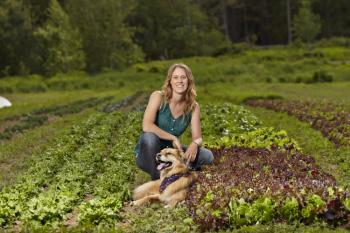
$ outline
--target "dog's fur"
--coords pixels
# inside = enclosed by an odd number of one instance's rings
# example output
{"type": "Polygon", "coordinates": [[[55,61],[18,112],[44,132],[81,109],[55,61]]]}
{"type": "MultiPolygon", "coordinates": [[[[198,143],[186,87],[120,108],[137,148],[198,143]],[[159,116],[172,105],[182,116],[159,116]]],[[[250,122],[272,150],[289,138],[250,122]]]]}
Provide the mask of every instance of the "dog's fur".
{"type": "Polygon", "coordinates": [[[162,163],[167,162],[171,164],[169,167],[160,166],[160,179],[153,181],[148,182],[136,188],[133,193],[133,199],[134,201],[130,204],[137,206],[145,204],[151,201],[159,201],[167,203],[167,207],[174,207],[179,202],[185,199],[190,185],[196,180],[197,176],[196,172],[189,172],[187,165],[182,161],[183,153],[176,149],[168,148],[164,148],[156,157],[157,163],[162,163]],[[160,186],[163,180],[167,177],[169,177],[176,174],[188,174],[181,177],[167,186],[164,191],[160,193],[160,186]]]}

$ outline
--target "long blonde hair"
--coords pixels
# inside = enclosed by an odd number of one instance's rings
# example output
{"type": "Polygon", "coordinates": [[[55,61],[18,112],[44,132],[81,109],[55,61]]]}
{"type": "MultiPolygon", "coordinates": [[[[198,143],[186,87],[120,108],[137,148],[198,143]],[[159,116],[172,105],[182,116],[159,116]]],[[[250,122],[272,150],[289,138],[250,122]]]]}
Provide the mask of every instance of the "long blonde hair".
{"type": "Polygon", "coordinates": [[[188,86],[186,92],[184,96],[185,105],[184,112],[186,114],[194,110],[196,102],[195,99],[197,94],[196,93],[195,87],[194,80],[191,69],[186,65],[181,63],[176,63],[178,64],[174,64],[169,67],[166,79],[163,85],[162,90],[164,98],[164,102],[169,102],[172,97],[172,92],[171,81],[172,75],[175,69],[179,67],[180,68],[184,69],[186,76],[188,80],[188,86]]]}

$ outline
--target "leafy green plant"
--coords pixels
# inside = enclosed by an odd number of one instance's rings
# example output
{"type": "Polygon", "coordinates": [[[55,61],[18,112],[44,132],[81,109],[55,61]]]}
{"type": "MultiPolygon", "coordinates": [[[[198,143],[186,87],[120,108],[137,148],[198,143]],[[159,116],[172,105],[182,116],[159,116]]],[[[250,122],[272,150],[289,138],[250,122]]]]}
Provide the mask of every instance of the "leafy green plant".
{"type": "Polygon", "coordinates": [[[230,227],[237,228],[247,225],[260,224],[283,221],[290,223],[304,223],[308,224],[320,221],[336,226],[345,223],[350,211],[345,209],[349,192],[337,186],[333,177],[320,169],[315,163],[313,158],[297,151],[291,151],[278,149],[229,147],[216,149],[212,149],[214,156],[214,165],[206,167],[199,173],[197,182],[191,189],[186,201],[191,215],[203,231],[230,227]]]}
{"type": "Polygon", "coordinates": [[[229,212],[230,224],[235,227],[254,224],[259,224],[268,222],[272,221],[275,214],[275,205],[271,198],[265,197],[261,197],[252,203],[248,203],[243,199],[235,200],[231,200],[229,204],[229,212]]]}
{"type": "Polygon", "coordinates": [[[286,132],[282,130],[278,131],[272,128],[262,127],[261,122],[251,113],[242,107],[230,104],[218,105],[209,104],[204,107],[202,124],[204,129],[203,132],[205,140],[205,145],[212,148],[236,146],[254,148],[271,148],[276,147],[291,150],[301,150],[296,141],[288,137],[286,132]]]}
{"type": "Polygon", "coordinates": [[[299,204],[296,198],[294,197],[287,197],[283,204],[281,206],[279,210],[278,210],[280,215],[290,223],[292,223],[298,221],[299,221],[300,217],[299,204]]]}
{"type": "Polygon", "coordinates": [[[319,214],[323,212],[325,207],[326,207],[326,202],[321,199],[321,197],[315,194],[313,194],[313,195],[308,198],[307,198],[305,207],[301,210],[301,216],[308,221],[312,221],[317,219],[318,214],[319,214]]]}

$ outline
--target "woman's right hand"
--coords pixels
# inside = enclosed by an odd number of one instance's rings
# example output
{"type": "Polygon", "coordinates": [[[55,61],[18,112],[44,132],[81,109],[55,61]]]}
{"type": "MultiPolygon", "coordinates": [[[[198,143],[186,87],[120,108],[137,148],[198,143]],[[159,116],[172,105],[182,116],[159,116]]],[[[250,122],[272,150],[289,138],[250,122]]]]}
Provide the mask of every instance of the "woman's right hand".
{"type": "Polygon", "coordinates": [[[176,136],[173,140],[173,147],[180,150],[181,151],[183,151],[182,148],[181,144],[178,138],[176,136]]]}

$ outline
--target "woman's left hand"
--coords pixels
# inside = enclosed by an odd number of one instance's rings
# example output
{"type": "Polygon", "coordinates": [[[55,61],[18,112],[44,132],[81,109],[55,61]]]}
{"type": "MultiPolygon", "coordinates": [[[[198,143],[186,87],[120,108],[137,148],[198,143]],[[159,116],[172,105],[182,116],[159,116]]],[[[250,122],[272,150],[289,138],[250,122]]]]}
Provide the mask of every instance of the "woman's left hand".
{"type": "Polygon", "coordinates": [[[198,150],[198,145],[196,143],[192,142],[188,147],[184,155],[185,160],[191,162],[193,162],[195,160],[198,150]]]}

